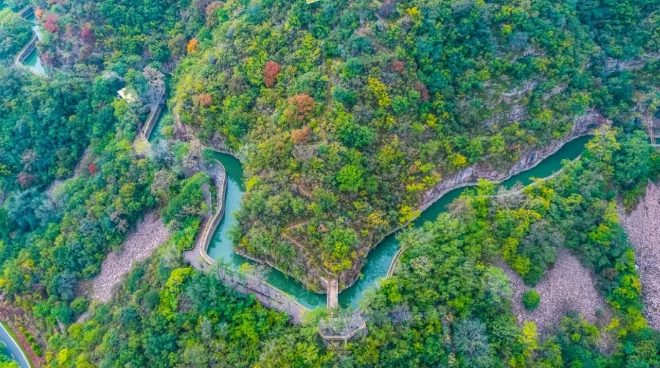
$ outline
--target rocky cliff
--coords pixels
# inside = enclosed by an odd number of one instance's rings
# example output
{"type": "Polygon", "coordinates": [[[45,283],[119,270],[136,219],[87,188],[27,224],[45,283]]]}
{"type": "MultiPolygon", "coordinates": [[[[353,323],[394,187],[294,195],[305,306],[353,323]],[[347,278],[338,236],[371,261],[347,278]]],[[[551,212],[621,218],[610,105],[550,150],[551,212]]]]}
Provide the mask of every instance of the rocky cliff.
{"type": "Polygon", "coordinates": [[[429,207],[447,193],[455,189],[476,185],[480,179],[486,179],[495,182],[502,182],[522,172],[533,168],[538,165],[549,156],[557,152],[567,143],[579,137],[591,134],[598,127],[609,124],[609,121],[597,112],[593,111],[588,114],[577,119],[574,127],[570,134],[563,138],[543,148],[530,151],[525,155],[505,173],[501,173],[481,165],[476,165],[462,170],[445,178],[437,185],[426,193],[423,198],[419,209],[423,211],[429,207]]]}

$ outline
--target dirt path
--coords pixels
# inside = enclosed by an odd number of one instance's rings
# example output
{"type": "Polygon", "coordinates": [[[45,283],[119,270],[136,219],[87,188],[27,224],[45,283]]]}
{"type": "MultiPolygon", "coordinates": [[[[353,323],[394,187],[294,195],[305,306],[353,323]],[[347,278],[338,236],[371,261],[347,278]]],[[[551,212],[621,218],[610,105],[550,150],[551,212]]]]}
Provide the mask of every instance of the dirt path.
{"type": "Polygon", "coordinates": [[[101,272],[92,282],[92,298],[104,302],[110,300],[114,287],[120,283],[123,276],[127,274],[131,269],[133,262],[144,260],[150,256],[154,250],[164,243],[169,238],[169,234],[167,230],[160,219],[153,212],[146,215],[145,219],[139,223],[135,232],[129,235],[123,245],[123,250],[121,253],[111,252],[103,263],[101,272]]]}
{"type": "Polygon", "coordinates": [[[521,277],[502,262],[499,266],[504,270],[510,281],[513,292],[512,302],[513,312],[520,324],[527,321],[532,321],[536,323],[539,330],[544,330],[559,322],[569,311],[575,311],[579,313],[590,323],[596,323],[598,319],[596,315],[598,310],[607,311],[605,302],[595,289],[592,273],[581,265],[577,258],[570,254],[568,250],[563,249],[558,252],[556,262],[553,268],[549,270],[539,284],[534,288],[541,297],[540,306],[535,310],[529,313],[522,305],[522,294],[531,288],[525,285],[521,277]]]}
{"type": "Polygon", "coordinates": [[[624,210],[619,206],[620,221],[627,233],[630,243],[634,246],[636,261],[641,279],[643,296],[645,305],[644,313],[650,326],[656,329],[660,329],[660,187],[653,183],[649,183],[646,195],[640,202],[634,211],[626,215],[624,210]]]}

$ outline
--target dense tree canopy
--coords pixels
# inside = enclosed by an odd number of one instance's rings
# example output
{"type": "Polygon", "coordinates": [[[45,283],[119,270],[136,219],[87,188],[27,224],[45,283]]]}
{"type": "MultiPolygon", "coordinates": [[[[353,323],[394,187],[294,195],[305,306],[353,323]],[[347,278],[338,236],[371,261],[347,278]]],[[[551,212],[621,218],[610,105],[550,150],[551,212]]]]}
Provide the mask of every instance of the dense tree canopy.
{"type": "Polygon", "coordinates": [[[542,147],[568,134],[577,122],[589,123],[605,121],[594,109],[619,124],[640,124],[629,117],[636,93],[658,85],[652,71],[657,69],[658,1],[578,2],[554,1],[450,1],[428,0],[396,1],[320,1],[308,6],[304,1],[229,1],[212,12],[217,25],[199,33],[194,51],[183,61],[175,77],[174,111],[182,123],[194,127],[200,140],[244,152],[250,187],[239,215],[240,226],[234,244],[251,255],[264,259],[315,288],[321,288],[318,276],[340,278],[342,288],[354,281],[370,247],[394,227],[412,218],[423,194],[446,177],[472,164],[504,171],[530,149],[542,147]],[[336,243],[332,228],[349,228],[354,235],[336,243]]]}
{"type": "MultiPolygon", "coordinates": [[[[642,125],[660,117],[659,0],[571,1],[322,0],[313,4],[285,0],[171,1],[144,0],[32,1],[45,35],[37,47],[44,62],[52,66],[47,77],[37,77],[11,64],[14,53],[31,37],[28,23],[7,10],[0,11],[0,284],[3,302],[22,309],[37,338],[22,328],[21,332],[49,367],[462,367],[660,367],[660,333],[647,327],[634,253],[617,221],[616,200],[632,209],[648,181],[659,179],[660,153],[649,145],[642,125]],[[506,190],[486,181],[454,202],[450,210],[420,228],[404,230],[398,237],[405,248],[393,276],[380,281],[362,300],[361,311],[368,324],[368,335],[340,345],[325,345],[316,332],[324,311],[313,311],[302,325],[291,325],[289,316],[265,308],[254,296],[239,295],[209,273],[192,269],[181,254],[195,243],[203,216],[217,203],[211,177],[198,171],[202,148],[196,138],[211,146],[231,149],[244,159],[247,190],[232,237],[241,250],[273,264],[315,289],[323,278],[339,276],[342,288],[354,281],[371,246],[394,228],[416,218],[421,197],[436,184],[468,166],[505,171],[526,152],[566,137],[577,123],[611,122],[613,127],[600,129],[579,161],[568,163],[560,174],[525,188],[506,190]],[[594,326],[573,312],[543,332],[532,322],[520,323],[512,313],[512,288],[499,262],[503,261],[531,287],[540,281],[565,247],[591,272],[608,307],[594,326]],[[145,212],[156,210],[173,235],[149,260],[135,266],[108,304],[93,302],[83,293],[83,283],[96,275],[110,251],[118,251],[145,212]],[[165,117],[164,142],[149,144],[137,133],[171,81],[161,72],[172,72],[171,116],[165,117]]],[[[29,3],[23,0],[0,0],[0,6],[16,11],[29,3]]],[[[16,367],[0,353],[0,366],[16,367]]],[[[531,309],[537,300],[529,293],[525,298],[531,309]]]]}
{"type": "Polygon", "coordinates": [[[31,26],[29,22],[7,8],[3,9],[3,5],[0,1],[0,41],[0,59],[12,59],[19,51],[32,37],[31,26]]]}
{"type": "Polygon", "coordinates": [[[87,79],[60,74],[55,74],[48,81],[32,75],[27,71],[16,67],[0,67],[0,131],[0,190],[4,192],[32,188],[43,188],[48,185],[55,179],[62,179],[71,176],[77,163],[92,140],[104,138],[108,133],[113,132],[116,121],[111,103],[121,82],[115,78],[97,78],[91,85],[87,79]]]}
{"type": "Polygon", "coordinates": [[[207,9],[212,9],[216,2],[209,0],[181,0],[171,1],[149,0],[93,0],[95,1],[75,2],[61,1],[45,3],[41,1],[33,1],[40,19],[42,20],[47,31],[42,42],[42,58],[47,64],[66,69],[73,69],[75,65],[83,64],[96,67],[97,72],[108,68],[123,74],[129,66],[143,66],[146,61],[167,69],[173,68],[173,62],[185,55],[188,43],[200,27],[207,23],[207,9]]]}
{"type": "MultiPolygon", "coordinates": [[[[568,164],[561,175],[522,190],[496,192],[493,184],[485,183],[455,201],[450,212],[421,228],[404,232],[399,238],[407,247],[394,276],[384,281],[365,298],[363,309],[369,328],[369,335],[339,346],[326,345],[319,339],[314,327],[320,313],[315,312],[303,327],[287,325],[284,315],[266,310],[251,297],[239,296],[218,282],[213,275],[204,275],[181,265],[173,255],[175,248],[164,249],[159,256],[134,270],[124,283],[118,301],[95,308],[89,321],[71,326],[67,335],[57,335],[52,340],[49,367],[122,367],[128,365],[170,367],[190,366],[275,367],[426,367],[451,366],[468,368],[481,367],[652,367],[660,364],[660,333],[648,328],[641,313],[639,281],[633,262],[634,257],[612,210],[615,192],[621,190],[612,173],[624,169],[616,164],[628,146],[638,145],[640,136],[631,136],[618,143],[612,132],[603,131],[581,161],[568,164]],[[597,274],[599,291],[607,299],[613,318],[593,326],[576,313],[570,313],[557,324],[540,334],[532,321],[519,326],[511,310],[512,291],[506,274],[492,262],[497,257],[524,259],[528,256],[508,246],[513,241],[523,243],[541,227],[567,240],[561,244],[530,243],[530,247],[567,247],[597,274]],[[606,352],[603,347],[608,340],[610,344],[606,352]],[[612,158],[603,161],[601,154],[612,158]]],[[[645,162],[652,165],[651,178],[660,174],[660,155],[656,152],[645,162]]],[[[525,270],[512,263],[513,267],[525,277],[525,270]]],[[[541,265],[540,274],[545,273],[546,267],[541,265]]]]}

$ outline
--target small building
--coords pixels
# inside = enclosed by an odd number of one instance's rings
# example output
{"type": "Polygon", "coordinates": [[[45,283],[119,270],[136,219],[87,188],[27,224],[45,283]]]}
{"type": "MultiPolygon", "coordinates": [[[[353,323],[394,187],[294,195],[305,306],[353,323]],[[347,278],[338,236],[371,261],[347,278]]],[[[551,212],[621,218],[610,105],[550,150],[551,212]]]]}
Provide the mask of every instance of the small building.
{"type": "Polygon", "coordinates": [[[131,103],[133,102],[137,102],[137,97],[132,92],[128,91],[126,87],[124,87],[117,92],[120,98],[127,100],[127,102],[131,103]]]}

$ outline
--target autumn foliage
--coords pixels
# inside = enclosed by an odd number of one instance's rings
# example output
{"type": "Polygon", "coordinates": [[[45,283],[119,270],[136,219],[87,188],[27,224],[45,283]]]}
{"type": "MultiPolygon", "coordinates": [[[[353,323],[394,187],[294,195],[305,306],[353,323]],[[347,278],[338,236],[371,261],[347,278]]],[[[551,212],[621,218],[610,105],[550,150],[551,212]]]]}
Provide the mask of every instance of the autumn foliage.
{"type": "Polygon", "coordinates": [[[44,28],[47,30],[52,33],[59,33],[60,28],[59,27],[57,23],[59,16],[56,14],[48,14],[44,23],[44,28]]]}
{"type": "Polygon", "coordinates": [[[277,77],[281,70],[281,66],[277,62],[271,61],[267,61],[264,70],[264,77],[265,83],[267,87],[271,87],[275,85],[277,77]]]}
{"type": "Polygon", "coordinates": [[[195,38],[194,38],[190,40],[187,46],[187,52],[190,54],[194,53],[197,51],[198,47],[198,40],[195,38]]]}
{"type": "Polygon", "coordinates": [[[402,74],[405,74],[406,70],[406,66],[405,62],[397,60],[395,60],[391,62],[391,67],[392,71],[402,74]]]}
{"type": "Polygon", "coordinates": [[[213,99],[211,95],[207,94],[200,94],[199,97],[199,102],[202,106],[207,107],[212,105],[213,101],[213,99]]]}
{"type": "Polygon", "coordinates": [[[294,143],[297,144],[301,144],[306,143],[309,137],[311,130],[309,127],[306,126],[300,129],[296,129],[291,132],[291,137],[294,143]]]}
{"type": "Polygon", "coordinates": [[[223,2],[219,1],[213,1],[206,7],[205,12],[206,16],[207,24],[212,25],[213,25],[217,22],[216,11],[221,8],[224,4],[223,2]]]}
{"type": "Polygon", "coordinates": [[[81,31],[81,39],[86,43],[90,44],[94,43],[95,39],[95,35],[94,32],[91,27],[92,27],[90,23],[86,23],[83,27],[81,31]]]}
{"type": "Polygon", "coordinates": [[[32,174],[24,172],[20,172],[17,177],[17,181],[21,187],[21,188],[25,189],[30,186],[33,182],[35,178],[32,174]]]}
{"type": "Polygon", "coordinates": [[[416,82],[415,87],[415,88],[420,94],[420,99],[423,101],[429,101],[430,99],[430,95],[428,90],[426,86],[420,82],[416,82]]]}
{"type": "Polygon", "coordinates": [[[90,163],[88,167],[88,171],[90,175],[94,175],[98,173],[98,168],[96,164],[94,163],[90,163]]]}
{"type": "Polygon", "coordinates": [[[292,97],[288,99],[289,106],[287,108],[284,113],[285,119],[289,122],[297,123],[301,123],[307,119],[313,110],[315,106],[315,102],[313,98],[308,95],[304,94],[300,94],[292,97]]]}

